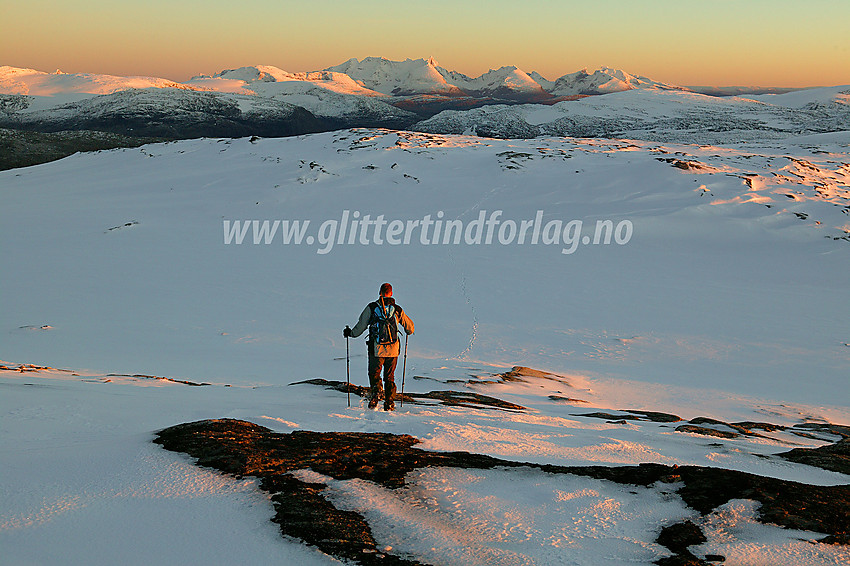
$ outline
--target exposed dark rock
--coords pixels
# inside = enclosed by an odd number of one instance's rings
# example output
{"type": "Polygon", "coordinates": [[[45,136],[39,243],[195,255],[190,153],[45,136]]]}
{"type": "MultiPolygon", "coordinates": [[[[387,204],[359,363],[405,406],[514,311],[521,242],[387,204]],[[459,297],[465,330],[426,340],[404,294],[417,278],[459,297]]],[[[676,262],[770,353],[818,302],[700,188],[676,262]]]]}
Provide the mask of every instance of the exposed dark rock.
{"type": "Polygon", "coordinates": [[[664,527],[656,540],[657,543],[669,549],[675,553],[679,553],[686,550],[689,546],[702,544],[708,541],[699,527],[691,521],[685,521],[664,527]]]}
{"type": "MultiPolygon", "coordinates": [[[[569,382],[564,378],[556,374],[523,366],[515,366],[509,371],[493,375],[501,381],[527,381],[528,378],[535,378],[546,379],[569,385],[569,382]]],[[[531,154],[510,152],[504,152],[512,155],[512,158],[526,159],[531,158],[531,154]]]]}
{"type": "Polygon", "coordinates": [[[697,417],[688,421],[691,424],[698,425],[705,424],[720,425],[729,426],[728,424],[722,421],[714,419],[707,417],[697,417]]]}
{"type": "Polygon", "coordinates": [[[627,412],[634,414],[643,415],[648,420],[654,422],[660,422],[664,423],[671,422],[678,422],[683,420],[682,418],[676,415],[667,413],[638,410],[628,410],[627,412]]]}
{"type": "Polygon", "coordinates": [[[735,438],[739,436],[738,432],[728,431],[706,427],[697,426],[695,425],[687,424],[678,426],[675,430],[678,432],[692,433],[723,438],[735,438]]]}
{"type": "Polygon", "coordinates": [[[580,403],[585,404],[589,402],[584,400],[573,398],[560,396],[558,395],[549,395],[548,398],[553,401],[559,402],[572,403],[580,403]]]}
{"type": "Polygon", "coordinates": [[[688,466],[679,468],[686,485],[677,491],[687,505],[703,514],[708,513],[732,499],[749,499],[761,502],[758,520],[790,528],[846,536],[850,531],[850,485],[828,486],[816,486],[723,469],[688,466]]]}
{"type": "Polygon", "coordinates": [[[689,553],[683,554],[676,554],[672,556],[663,558],[654,563],[660,566],[709,566],[709,563],[698,558],[689,553]]]}
{"type": "Polygon", "coordinates": [[[577,416],[595,418],[603,419],[608,420],[648,420],[636,415],[626,415],[603,412],[593,412],[591,413],[575,414],[572,416],[577,416]]]}
{"type": "Polygon", "coordinates": [[[301,481],[291,476],[282,474],[263,479],[262,486],[264,490],[274,494],[271,498],[277,513],[272,520],[279,525],[283,533],[309,542],[320,537],[318,547],[330,555],[351,560],[357,563],[369,565],[375,564],[417,565],[419,562],[407,560],[394,555],[388,555],[378,551],[376,542],[366,521],[358,513],[336,509],[321,493],[325,486],[301,481]]]}
{"type": "Polygon", "coordinates": [[[689,424],[679,426],[676,430],[680,432],[686,432],[724,438],[735,438],[741,435],[747,436],[764,437],[764,435],[754,432],[755,429],[768,432],[783,431],[788,430],[788,427],[764,422],[758,422],[746,421],[733,423],[729,423],[708,417],[697,417],[688,421],[689,424]]]}
{"type": "Polygon", "coordinates": [[[795,425],[788,431],[806,437],[815,437],[810,433],[824,433],[834,435],[840,438],[846,439],[850,438],[850,426],[832,424],[830,423],[804,423],[795,425]]]}
{"type": "Polygon", "coordinates": [[[603,412],[597,412],[581,414],[576,414],[573,416],[579,416],[606,419],[607,420],[618,420],[623,419],[630,420],[643,421],[660,422],[664,423],[671,422],[678,422],[684,419],[676,415],[666,413],[638,410],[622,410],[619,412],[627,414],[618,414],[603,412]]]}
{"type": "Polygon", "coordinates": [[[786,427],[769,423],[753,422],[748,422],[728,423],[716,419],[705,417],[699,417],[689,420],[690,425],[701,425],[705,424],[724,428],[697,427],[689,431],[716,436],[721,436],[727,438],[734,438],[739,434],[747,436],[755,436],[762,437],[764,436],[754,432],[751,429],[759,429],[769,432],[786,430],[786,427]],[[723,434],[714,434],[710,432],[712,430],[724,433],[728,432],[739,433],[732,436],[727,436],[723,434]],[[699,432],[696,428],[699,428],[707,432],[699,432]]]}
{"type": "MultiPolygon", "coordinates": [[[[463,406],[471,408],[487,408],[517,411],[527,410],[525,407],[492,397],[470,392],[446,391],[434,391],[426,393],[408,393],[402,394],[399,390],[393,398],[397,401],[418,404],[422,404],[420,400],[425,399],[438,400],[442,405],[463,406]]],[[[339,381],[334,381],[317,378],[294,383],[290,385],[308,384],[321,386],[344,393],[348,391],[362,397],[367,397],[369,393],[369,388],[339,381]]]]}
{"type": "MultiPolygon", "coordinates": [[[[758,430],[769,432],[785,431],[802,437],[821,440],[850,439],[850,427],[828,423],[802,423],[789,427],[763,422],[746,421],[730,423],[707,417],[697,417],[690,420],[687,425],[680,425],[676,430],[682,432],[687,432],[723,438],[735,438],[741,435],[765,438],[765,435],[753,431],[758,430]]],[[[799,449],[805,451],[810,449],[799,449]]]]}
{"type": "Polygon", "coordinates": [[[764,422],[743,421],[743,422],[730,423],[732,427],[740,427],[743,429],[748,430],[756,429],[763,430],[767,432],[783,431],[787,429],[787,427],[764,422]]]}
{"type": "Polygon", "coordinates": [[[689,170],[697,170],[706,169],[705,165],[697,161],[690,161],[674,159],[656,158],[656,159],[669,162],[675,167],[681,169],[688,171],[689,170]]]}
{"type": "Polygon", "coordinates": [[[507,410],[520,411],[527,410],[525,407],[489,396],[468,392],[446,391],[435,391],[422,394],[410,394],[411,399],[439,399],[443,405],[465,406],[472,408],[493,408],[507,410]]]}
{"type": "Polygon", "coordinates": [[[663,566],[675,566],[706,565],[707,562],[696,557],[688,550],[689,546],[703,544],[707,539],[698,526],[691,521],[686,521],[664,527],[655,542],[674,552],[674,556],[662,558],[654,563],[663,566]]]}
{"type": "MultiPolygon", "coordinates": [[[[760,502],[759,520],[790,528],[825,533],[832,544],[846,544],[850,530],[850,486],[815,486],[716,468],[646,464],[635,466],[558,466],[516,462],[465,452],[428,452],[415,447],[419,441],[411,436],[382,433],[322,433],[303,431],[281,434],[248,422],[224,419],[182,424],[160,431],[155,441],[167,449],[187,453],[196,459],[199,465],[211,467],[238,477],[249,475],[261,478],[261,488],[271,493],[276,506],[275,520],[284,535],[297,537],[329,554],[361,564],[416,564],[420,562],[378,551],[367,523],[359,515],[338,510],[321,495],[324,485],[305,482],[287,474],[292,471],[306,469],[340,480],[359,478],[393,489],[403,486],[410,470],[434,466],[483,469],[529,467],[550,473],[587,476],[624,484],[649,486],[657,482],[681,483],[677,490],[687,505],[705,515],[732,499],[751,499],[760,502]]],[[[699,558],[679,554],[656,562],[660,564],[707,564],[699,558]]],[[[663,540],[678,545],[677,529],[672,529],[663,540]]],[[[681,538],[682,543],[696,538],[681,538]]]]}
{"type": "Polygon", "coordinates": [[[806,448],[798,448],[777,455],[788,460],[846,474],[850,474],[850,439],[845,438],[837,443],[812,449],[806,448]]]}

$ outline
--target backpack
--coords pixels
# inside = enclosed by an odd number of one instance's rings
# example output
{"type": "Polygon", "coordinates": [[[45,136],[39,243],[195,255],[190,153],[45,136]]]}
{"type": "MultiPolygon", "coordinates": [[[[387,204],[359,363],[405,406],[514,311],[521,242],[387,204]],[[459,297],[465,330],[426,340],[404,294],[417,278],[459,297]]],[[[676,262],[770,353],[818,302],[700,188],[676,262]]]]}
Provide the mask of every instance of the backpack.
{"type": "Polygon", "coordinates": [[[390,302],[378,301],[371,303],[371,318],[369,328],[369,341],[375,344],[382,345],[394,344],[398,339],[398,331],[396,315],[396,308],[394,301],[390,302]]]}

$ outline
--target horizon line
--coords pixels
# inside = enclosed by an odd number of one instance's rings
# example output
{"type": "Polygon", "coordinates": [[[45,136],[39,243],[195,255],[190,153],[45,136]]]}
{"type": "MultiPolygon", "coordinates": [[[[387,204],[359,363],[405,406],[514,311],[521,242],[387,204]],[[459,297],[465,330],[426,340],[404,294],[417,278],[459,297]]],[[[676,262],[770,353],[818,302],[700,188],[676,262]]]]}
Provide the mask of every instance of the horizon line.
{"type": "Polygon", "coordinates": [[[197,77],[204,76],[211,77],[226,71],[244,68],[272,67],[291,74],[321,72],[326,71],[330,68],[354,60],[362,62],[368,59],[378,59],[395,63],[422,61],[432,61],[438,66],[446,70],[463,74],[472,79],[478,78],[489,72],[495,71],[508,67],[512,67],[529,75],[537,72],[543,79],[554,81],[561,77],[583,71],[589,74],[605,69],[624,72],[635,77],[648,79],[657,82],[690,89],[702,88],[725,89],[779,89],[788,91],[845,86],[844,84],[811,84],[803,86],[791,86],[776,84],[724,84],[720,83],[712,84],[688,84],[670,83],[654,79],[647,75],[633,72],[620,68],[604,65],[593,68],[586,66],[582,67],[575,71],[563,73],[552,79],[535,70],[528,71],[516,65],[503,65],[497,68],[492,68],[477,75],[470,75],[452,68],[442,66],[433,56],[426,58],[389,59],[381,56],[368,56],[361,59],[351,57],[333,65],[317,69],[293,71],[279,66],[261,63],[222,68],[218,71],[209,73],[203,72],[189,73],[187,78],[174,78],[167,76],[171,73],[156,74],[142,73],[129,73],[101,72],[89,70],[79,71],[75,70],[67,71],[57,68],[53,71],[46,71],[28,66],[6,65],[0,65],[20,69],[27,69],[46,74],[78,74],[107,75],[123,77],[142,77],[166,79],[179,83],[183,83],[197,77]]]}

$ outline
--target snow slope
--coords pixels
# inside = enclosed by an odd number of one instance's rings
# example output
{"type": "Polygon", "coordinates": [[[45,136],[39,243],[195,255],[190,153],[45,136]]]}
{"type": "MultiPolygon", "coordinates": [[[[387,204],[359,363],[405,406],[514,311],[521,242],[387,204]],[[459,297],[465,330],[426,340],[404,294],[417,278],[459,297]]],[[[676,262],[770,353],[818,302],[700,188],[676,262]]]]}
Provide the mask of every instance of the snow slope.
{"type": "Polygon", "coordinates": [[[552,104],[491,105],[465,111],[447,110],[416,124],[414,128],[421,131],[447,133],[478,133],[489,136],[512,137],[562,136],[619,137],[686,143],[721,144],[787,137],[800,134],[850,130],[850,110],[841,97],[850,87],[831,87],[827,89],[812,89],[781,95],[763,95],[756,97],[716,97],[695,93],[673,90],[636,89],[552,104]]]}
{"type": "Polygon", "coordinates": [[[382,97],[381,93],[364,88],[358,84],[350,77],[343,73],[324,71],[305,73],[290,73],[275,67],[259,65],[255,66],[223,71],[212,76],[195,76],[186,84],[201,86],[215,90],[226,90],[232,92],[269,96],[286,92],[291,83],[307,83],[315,87],[320,87],[339,94],[357,95],[371,97],[382,97]]]}
{"type": "Polygon", "coordinates": [[[363,87],[348,75],[339,72],[323,71],[304,73],[290,73],[271,66],[257,66],[223,71],[215,75],[193,77],[187,84],[216,90],[262,97],[301,106],[317,116],[354,120],[376,123],[407,120],[412,122],[415,115],[381,100],[386,95],[363,87]]]}
{"type": "MultiPolygon", "coordinates": [[[[379,131],[343,132],[287,139],[202,140],[75,156],[52,165],[2,173],[2,232],[6,265],[22,265],[34,257],[66,276],[33,281],[23,272],[6,275],[7,293],[20,298],[2,313],[10,334],[6,346],[25,360],[79,368],[99,359],[103,370],[181,375],[195,380],[261,380],[281,362],[319,344],[339,350],[338,331],[374,293],[375,281],[394,280],[411,313],[424,312],[423,328],[440,327],[441,332],[423,332],[416,349],[434,358],[433,368],[454,357],[510,366],[521,360],[542,369],[617,372],[671,383],[686,382],[725,383],[757,393],[778,380],[815,403],[827,403],[843,377],[848,354],[840,309],[846,294],[846,240],[848,194],[846,145],[776,146],[709,147],[572,139],[513,141],[379,131]],[[631,221],[634,233],[627,245],[579,245],[568,255],[570,245],[500,245],[494,231],[491,244],[422,245],[417,231],[408,245],[334,245],[284,245],[279,235],[271,244],[224,244],[222,221],[308,220],[315,238],[323,221],[340,219],[345,210],[393,219],[446,218],[472,223],[482,211],[518,223],[543,211],[543,220],[582,221],[591,237],[597,220],[631,221]],[[320,313],[302,312],[302,293],[311,290],[327,305],[320,313]],[[794,381],[817,366],[820,380],[797,391],[794,381]],[[387,257],[369,276],[362,273],[362,264],[379,251],[387,257]],[[52,325],[50,332],[14,331],[18,327],[52,325]],[[174,309],[185,310],[189,316],[173,321],[174,309]],[[819,321],[802,331],[796,321],[819,321]]],[[[337,366],[329,359],[308,364],[303,377],[329,373],[337,366]]]]}
{"type": "MultiPolygon", "coordinates": [[[[615,422],[576,415],[595,411],[644,410],[787,425],[850,422],[848,308],[850,153],[844,133],[726,146],[673,145],[660,142],[566,138],[510,140],[378,130],[351,130],[281,139],[202,139],[74,156],[42,166],[0,172],[2,266],[2,342],[0,379],[1,451],[0,545],[8,563],[331,563],[335,561],[276,535],[269,502],[255,493],[251,480],[224,480],[150,444],[152,431],[180,422],[219,417],[244,418],[277,429],[384,431],[413,434],[431,450],[465,450],[538,463],[619,465],[646,462],[711,465],[820,485],[847,484],[849,477],[773,457],[795,446],[822,446],[830,438],[802,438],[785,431],[723,440],[674,430],[677,423],[615,422]],[[396,298],[416,322],[407,360],[406,391],[449,389],[486,393],[530,408],[524,413],[417,404],[391,414],[346,407],[344,394],[294,382],[316,377],[345,380],[345,342],[341,335],[385,280],[394,283],[396,298]],[[408,243],[359,244],[359,238],[323,240],[320,225],[345,213],[396,220],[458,220],[468,227],[483,213],[496,221],[491,243],[447,243],[413,232],[408,243]],[[279,230],[268,245],[249,223],[243,243],[226,243],[225,224],[237,221],[307,220],[312,243],[284,244],[279,230]],[[581,229],[554,243],[499,243],[501,227],[534,219],[540,210],[543,223],[581,221],[581,229]],[[494,383],[492,376],[517,364],[556,373],[552,376],[494,383]],[[598,220],[634,231],[616,241],[593,243],[598,220]],[[144,376],[161,376],[213,385],[194,387],[144,376]],[[67,370],[17,367],[24,362],[67,370]]],[[[552,556],[591,565],[602,552],[616,562],[650,563],[667,552],[651,542],[660,526],[693,513],[659,489],[628,490],[583,479],[564,486],[544,476],[435,470],[412,478],[409,491],[389,493],[357,482],[331,485],[341,504],[368,511],[383,544],[446,562],[554,564],[552,556]],[[468,532],[482,533],[471,547],[468,532]]],[[[808,544],[817,533],[790,533],[753,522],[751,503],[734,501],[705,520],[709,541],[703,550],[766,564],[791,554],[798,565],[846,563],[846,547],[808,544]]],[[[352,381],[365,384],[364,345],[351,342],[352,381]]]]}
{"type": "MultiPolygon", "coordinates": [[[[259,108],[265,115],[291,115],[293,105],[306,109],[315,116],[333,121],[334,125],[398,125],[416,122],[416,115],[380,100],[382,94],[362,87],[345,74],[323,71],[307,73],[289,73],[275,67],[259,65],[224,71],[211,76],[197,76],[184,83],[145,77],[115,77],[103,75],[81,75],[49,74],[27,69],[0,67],[0,122],[5,127],[40,128],[46,132],[59,128],[78,129],[74,124],[90,121],[93,116],[108,115],[114,129],[128,126],[124,122],[145,113],[147,101],[154,101],[167,113],[169,107],[180,110],[190,101],[199,123],[221,120],[221,107],[238,105],[243,112],[256,114],[259,108]],[[117,116],[113,112],[117,103],[124,107],[123,114],[117,116]]],[[[251,134],[272,135],[260,120],[251,134]]],[[[196,135],[222,135],[213,128],[196,135]]],[[[178,133],[177,137],[196,137],[178,133]]],[[[300,133],[306,129],[295,127],[300,133]]]]}
{"type": "Polygon", "coordinates": [[[110,94],[121,90],[151,88],[175,88],[192,89],[191,86],[160,78],[137,76],[126,77],[87,73],[64,73],[58,70],[52,73],[0,65],[0,92],[7,94],[19,94],[35,96],[53,96],[76,93],[87,94],[110,94]]]}
{"type": "Polygon", "coordinates": [[[779,105],[791,108],[820,108],[829,107],[846,108],[850,103],[850,85],[842,85],[844,86],[825,87],[781,94],[770,94],[747,96],[750,98],[771,104],[779,105]]]}

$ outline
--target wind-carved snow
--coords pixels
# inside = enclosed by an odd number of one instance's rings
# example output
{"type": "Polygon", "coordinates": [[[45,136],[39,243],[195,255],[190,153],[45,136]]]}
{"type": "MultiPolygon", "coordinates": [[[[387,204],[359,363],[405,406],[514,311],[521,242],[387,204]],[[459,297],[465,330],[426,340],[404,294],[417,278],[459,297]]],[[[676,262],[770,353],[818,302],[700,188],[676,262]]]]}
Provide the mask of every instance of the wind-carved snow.
{"type": "Polygon", "coordinates": [[[781,528],[774,525],[767,525],[756,520],[759,503],[749,500],[733,500],[719,507],[708,516],[698,521],[708,541],[691,549],[700,554],[718,554],[726,557],[726,563],[744,566],[762,566],[766,564],[821,565],[838,565],[847,564],[850,559],[850,551],[846,546],[834,545],[813,544],[812,539],[821,538],[817,533],[781,528]]]}
{"type": "Polygon", "coordinates": [[[304,481],[327,484],[330,493],[326,496],[340,508],[356,511],[366,517],[380,547],[391,547],[396,554],[412,556],[430,564],[499,565],[548,565],[565,563],[565,555],[574,564],[614,565],[626,562],[649,563],[670,553],[665,548],[651,542],[663,526],[694,515],[668,487],[626,487],[604,481],[565,475],[549,474],[533,470],[468,470],[433,468],[414,471],[406,477],[407,485],[399,490],[389,490],[363,480],[337,481],[308,470],[292,474],[304,481]]]}
{"type": "Polygon", "coordinates": [[[445,468],[429,468],[409,473],[404,488],[389,490],[362,479],[338,481],[306,469],[292,474],[304,482],[326,484],[324,495],[339,508],[357,512],[366,518],[380,548],[432,564],[462,564],[466,566],[525,566],[563,564],[619,565],[625,563],[649,564],[671,553],[653,541],[663,527],[689,519],[702,524],[709,542],[694,548],[701,554],[723,555],[729,563],[748,565],[791,563],[798,565],[841,565],[850,554],[838,545],[812,544],[822,534],[784,529],[755,522],[755,502],[738,500],[727,503],[704,519],[686,506],[674,491],[677,485],[658,483],[651,487],[624,486],[600,480],[563,474],[550,474],[534,470],[468,470],[445,468]]]}

